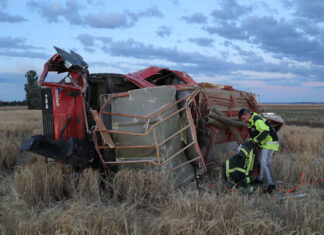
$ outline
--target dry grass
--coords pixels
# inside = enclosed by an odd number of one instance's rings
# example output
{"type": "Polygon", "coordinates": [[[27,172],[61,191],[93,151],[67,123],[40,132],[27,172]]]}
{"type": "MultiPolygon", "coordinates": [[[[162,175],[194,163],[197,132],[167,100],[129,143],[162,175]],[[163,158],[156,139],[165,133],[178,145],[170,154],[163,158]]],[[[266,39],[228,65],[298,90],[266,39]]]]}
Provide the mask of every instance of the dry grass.
{"type": "MultiPolygon", "coordinates": [[[[280,192],[270,196],[261,196],[256,193],[250,196],[242,195],[240,191],[228,192],[222,190],[219,167],[203,178],[203,190],[199,193],[195,188],[194,182],[180,188],[174,188],[165,175],[157,173],[148,174],[143,171],[125,170],[118,172],[113,181],[102,186],[104,180],[98,172],[90,169],[77,173],[63,174],[62,166],[46,165],[40,156],[33,162],[23,161],[19,159],[29,157],[17,151],[22,141],[30,135],[41,133],[40,113],[36,111],[19,110],[19,111],[0,111],[0,164],[0,233],[7,234],[254,234],[320,234],[324,229],[323,220],[324,200],[323,185],[315,183],[315,178],[324,178],[324,154],[322,144],[324,140],[324,129],[317,128],[284,126],[284,138],[280,152],[275,154],[272,162],[276,178],[283,182],[276,184],[280,187],[288,188],[297,186],[301,173],[305,173],[305,183],[296,193],[285,194],[280,192]],[[308,195],[303,198],[283,198],[287,196],[293,196],[300,193],[308,195]],[[217,188],[208,188],[206,183],[217,184],[217,188]]],[[[225,154],[222,159],[229,157],[225,154]]]]}
{"type": "Polygon", "coordinates": [[[38,161],[36,163],[31,165],[27,165],[21,169],[15,171],[13,185],[13,191],[14,195],[16,195],[18,199],[23,199],[28,205],[33,206],[40,204],[46,204],[55,201],[62,200],[64,197],[63,190],[64,186],[63,181],[63,176],[62,172],[60,168],[56,166],[47,166],[44,162],[38,161]]]}
{"type": "Polygon", "coordinates": [[[324,133],[323,129],[318,129],[307,127],[288,126],[284,126],[284,130],[282,149],[288,152],[290,152],[302,153],[303,152],[310,152],[315,153],[319,155],[324,154],[324,150],[322,145],[324,137],[324,133]]]}
{"type": "Polygon", "coordinates": [[[1,109],[0,114],[0,169],[9,169],[15,166],[21,160],[25,159],[29,154],[22,154],[19,151],[21,143],[32,135],[42,133],[41,111],[20,110],[16,110],[2,111],[1,109]],[[21,155],[25,158],[20,158],[21,155]]]}
{"type": "Polygon", "coordinates": [[[324,105],[322,104],[309,104],[291,105],[287,105],[283,104],[279,105],[275,105],[267,104],[269,105],[264,105],[266,113],[267,112],[273,112],[280,115],[285,121],[287,125],[291,125],[304,126],[324,128],[324,105]]]}
{"type": "Polygon", "coordinates": [[[267,234],[275,232],[277,227],[279,227],[276,222],[271,220],[269,215],[263,215],[262,211],[259,208],[255,207],[255,202],[253,202],[247,197],[243,197],[235,191],[233,194],[222,194],[218,195],[211,193],[206,193],[202,195],[194,194],[186,192],[186,194],[175,195],[170,202],[170,205],[162,213],[162,215],[156,223],[153,234],[241,234],[251,234],[255,233],[262,234],[267,234]],[[241,214],[244,210],[244,215],[241,214]]]}
{"type": "Polygon", "coordinates": [[[22,106],[24,105],[19,106],[20,105],[16,106],[0,106],[0,111],[6,111],[11,110],[9,111],[16,110],[28,110],[28,106],[22,106]]]}
{"type": "Polygon", "coordinates": [[[118,172],[114,178],[112,185],[113,199],[117,201],[126,201],[131,204],[135,203],[142,207],[148,207],[154,205],[166,203],[168,196],[175,191],[174,184],[169,181],[166,173],[158,173],[156,172],[148,173],[142,170],[137,171],[135,170],[123,170],[118,172]]]}

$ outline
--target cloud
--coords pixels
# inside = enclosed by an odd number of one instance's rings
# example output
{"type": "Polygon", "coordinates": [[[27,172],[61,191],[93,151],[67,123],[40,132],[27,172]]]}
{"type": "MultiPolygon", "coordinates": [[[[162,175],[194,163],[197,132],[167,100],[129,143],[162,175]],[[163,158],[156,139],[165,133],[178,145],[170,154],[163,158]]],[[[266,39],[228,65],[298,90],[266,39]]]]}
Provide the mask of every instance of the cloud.
{"type": "Polygon", "coordinates": [[[0,37],[0,56],[13,57],[34,58],[47,59],[50,57],[49,56],[43,53],[37,52],[33,50],[37,49],[43,49],[39,47],[30,46],[32,45],[25,44],[26,40],[26,39],[21,37],[17,37],[3,36],[5,37],[0,37]]]}
{"type": "Polygon", "coordinates": [[[6,8],[8,4],[8,0],[0,0],[0,6],[4,8],[6,8]]]}
{"type": "Polygon", "coordinates": [[[100,61],[92,61],[94,62],[89,62],[89,66],[92,67],[92,66],[105,67],[111,66],[111,64],[106,62],[100,61]]]}
{"type": "Polygon", "coordinates": [[[296,28],[297,29],[301,31],[306,35],[318,36],[322,30],[321,29],[317,24],[314,24],[314,22],[312,22],[306,19],[299,18],[292,20],[292,23],[296,28]]]}
{"type": "Polygon", "coordinates": [[[66,1],[66,7],[64,12],[64,16],[68,21],[69,22],[73,25],[81,25],[84,23],[83,20],[78,11],[78,10],[83,8],[81,6],[77,1],[71,0],[70,1],[66,1]]]}
{"type": "Polygon", "coordinates": [[[324,9],[324,5],[322,0],[314,0],[310,1],[300,0],[295,0],[291,2],[292,5],[295,9],[295,15],[298,16],[313,20],[317,22],[323,22],[324,20],[324,13],[323,15],[324,9]]]}
{"type": "Polygon", "coordinates": [[[17,23],[27,21],[24,17],[17,15],[11,15],[5,12],[0,10],[0,22],[17,23]]]}
{"type": "Polygon", "coordinates": [[[181,17],[181,19],[187,22],[188,23],[193,23],[202,24],[207,23],[207,18],[204,14],[200,13],[196,13],[191,15],[181,17]]]}
{"type": "Polygon", "coordinates": [[[167,26],[160,26],[157,31],[156,33],[161,37],[167,37],[171,35],[171,28],[167,26]]]}
{"type": "Polygon", "coordinates": [[[99,5],[104,5],[103,2],[105,1],[99,0],[87,0],[87,4],[88,3],[92,5],[96,5],[101,6],[99,5]]]}
{"type": "MultiPolygon", "coordinates": [[[[194,76],[198,75],[201,77],[210,77],[209,81],[217,77],[214,82],[219,82],[220,78],[224,78],[224,84],[228,84],[236,86],[235,81],[240,80],[242,84],[246,81],[261,81],[272,86],[281,84],[283,86],[292,86],[296,84],[300,84],[304,81],[311,78],[313,82],[321,80],[323,67],[310,64],[306,66],[302,63],[294,63],[282,60],[280,63],[273,63],[267,62],[259,55],[254,51],[244,50],[239,46],[229,43],[225,44],[235,50],[233,51],[243,58],[240,63],[234,63],[223,57],[204,54],[196,51],[187,51],[181,50],[175,47],[171,48],[158,46],[151,44],[147,44],[133,39],[119,40],[115,40],[110,37],[101,37],[89,35],[82,35],[77,38],[86,46],[90,44],[92,49],[101,50],[111,56],[120,58],[120,60],[131,61],[129,58],[136,59],[133,61],[141,62],[143,66],[151,66],[149,65],[163,66],[167,65],[175,69],[188,72],[194,76]]],[[[128,72],[127,67],[121,70],[128,72]]]]}
{"type": "Polygon", "coordinates": [[[36,10],[40,12],[41,16],[46,19],[50,23],[55,23],[59,22],[60,18],[67,20],[71,25],[86,25],[93,28],[102,28],[111,29],[127,27],[132,27],[140,18],[149,17],[163,17],[163,13],[156,7],[153,7],[145,9],[136,13],[127,11],[123,13],[119,13],[111,12],[107,13],[101,12],[89,13],[85,15],[80,15],[79,10],[84,8],[75,0],[68,0],[63,4],[58,2],[44,3],[40,3],[37,1],[30,1],[27,5],[31,8],[36,10]]]}
{"type": "Polygon", "coordinates": [[[91,47],[95,45],[95,42],[94,37],[88,34],[79,34],[77,38],[84,46],[91,47]]]}
{"type": "MultiPolygon", "coordinates": [[[[239,46],[231,42],[226,40],[223,44],[229,50],[227,50],[223,53],[230,54],[237,56],[238,55],[242,61],[246,63],[247,64],[260,65],[264,63],[265,62],[263,56],[257,53],[253,50],[249,49],[243,49],[239,46]]],[[[263,65],[262,65],[263,68],[267,67],[263,65]]]]}
{"type": "Polygon", "coordinates": [[[236,0],[220,0],[220,9],[216,9],[211,12],[212,17],[213,17],[216,22],[221,21],[236,20],[252,11],[252,8],[250,7],[237,4],[236,0]]]}
{"type": "Polygon", "coordinates": [[[234,78],[236,76],[230,75],[217,75],[207,76],[203,74],[199,74],[199,72],[195,77],[194,79],[195,81],[200,83],[201,82],[211,83],[218,84],[224,84],[224,81],[226,84],[226,81],[234,78]]]}
{"type": "Polygon", "coordinates": [[[152,44],[146,45],[144,43],[138,42],[132,39],[121,41],[116,41],[112,42],[109,46],[109,51],[111,55],[116,56],[125,56],[144,59],[164,59],[168,61],[179,63],[183,63],[198,64],[205,62],[208,60],[212,61],[216,61],[216,58],[212,57],[205,56],[197,52],[187,52],[181,51],[175,48],[156,47],[152,44]]]}
{"type": "Polygon", "coordinates": [[[324,49],[323,45],[319,43],[316,39],[311,39],[302,33],[296,30],[296,25],[288,22],[282,19],[277,21],[277,20],[271,17],[249,17],[242,21],[242,30],[246,31],[249,36],[249,41],[260,46],[264,50],[299,61],[310,61],[316,64],[324,64],[324,49]]]}
{"type": "Polygon", "coordinates": [[[109,37],[91,37],[93,38],[88,40],[94,40],[95,42],[96,48],[100,48],[104,52],[110,55],[117,57],[128,57],[138,59],[146,60],[152,63],[152,60],[165,60],[165,61],[177,64],[178,68],[185,68],[189,67],[191,71],[198,70],[204,71],[209,74],[211,68],[220,72],[228,69],[232,63],[226,62],[221,58],[216,57],[212,56],[207,56],[202,54],[198,52],[190,52],[182,51],[176,48],[159,47],[151,44],[145,44],[141,42],[136,41],[133,39],[122,40],[116,41],[109,37]]]}
{"type": "Polygon", "coordinates": [[[3,36],[5,37],[0,37],[0,48],[26,48],[26,46],[24,44],[26,40],[26,39],[21,37],[17,38],[12,37],[8,36],[3,36]]]}
{"type": "Polygon", "coordinates": [[[29,45],[25,44],[26,40],[25,38],[21,37],[16,37],[6,36],[2,36],[4,37],[0,37],[0,48],[11,49],[43,49],[40,47],[36,47],[29,45]]]}
{"type": "Polygon", "coordinates": [[[49,59],[50,57],[50,55],[43,53],[36,52],[28,50],[2,50],[4,51],[0,51],[0,55],[4,56],[13,57],[17,57],[32,58],[45,59],[49,59]]]}
{"type": "Polygon", "coordinates": [[[223,22],[223,24],[218,26],[207,26],[203,28],[206,31],[211,34],[217,34],[225,38],[232,39],[244,40],[248,39],[248,36],[244,28],[237,26],[236,23],[231,23],[223,22]]]}
{"type": "Polygon", "coordinates": [[[213,45],[214,40],[210,38],[203,37],[200,37],[196,38],[189,38],[188,40],[191,42],[203,47],[212,47],[213,45]]]}
{"type": "Polygon", "coordinates": [[[94,37],[95,40],[98,40],[102,42],[103,43],[108,43],[108,44],[112,42],[113,41],[111,37],[104,37],[100,36],[102,37],[98,36],[100,37],[94,37]]]}
{"type": "Polygon", "coordinates": [[[293,2],[296,0],[281,0],[281,4],[282,3],[284,7],[289,9],[293,7],[293,2]]]}
{"type": "Polygon", "coordinates": [[[95,51],[94,46],[95,48],[95,38],[92,36],[88,34],[84,33],[85,34],[81,34],[76,37],[77,41],[78,39],[84,47],[84,50],[90,53],[94,53],[95,51]]]}
{"type": "Polygon", "coordinates": [[[310,87],[316,87],[314,88],[319,87],[324,87],[324,82],[320,81],[318,82],[308,82],[302,83],[303,86],[310,87]]]}
{"type": "Polygon", "coordinates": [[[238,70],[238,71],[233,72],[233,74],[239,74],[243,75],[248,78],[259,79],[291,79],[296,77],[297,76],[291,73],[286,73],[268,72],[264,72],[252,71],[246,70],[248,71],[242,71],[238,70]]]}
{"type": "Polygon", "coordinates": [[[283,19],[278,20],[268,16],[250,16],[243,19],[240,24],[233,22],[230,23],[226,22],[222,22],[222,24],[217,26],[208,26],[204,28],[209,34],[217,34],[225,38],[230,39],[242,40],[260,48],[267,52],[270,52],[274,56],[281,60],[285,57],[296,61],[311,62],[314,64],[323,65],[324,63],[324,46],[321,40],[317,37],[313,38],[304,32],[306,31],[316,33],[316,28],[310,28],[305,23],[299,27],[298,23],[299,21],[295,21],[289,22],[283,19]],[[304,26],[304,31],[299,29],[304,26]]]}
{"type": "Polygon", "coordinates": [[[105,50],[105,44],[109,44],[113,40],[109,37],[105,37],[95,36],[85,33],[84,34],[80,34],[75,38],[80,41],[86,51],[92,53],[95,51],[95,48],[100,48],[100,47],[104,50],[105,50]]]}
{"type": "Polygon", "coordinates": [[[99,13],[93,13],[89,14],[84,17],[84,23],[89,26],[95,28],[105,28],[109,29],[120,28],[130,27],[134,26],[137,21],[142,18],[162,17],[164,16],[162,12],[156,7],[152,7],[143,10],[136,13],[128,11],[127,11],[123,13],[107,13],[107,14],[102,12],[98,14],[99,13]]]}
{"type": "Polygon", "coordinates": [[[106,14],[101,12],[102,13],[90,14],[86,15],[84,19],[87,25],[94,28],[104,28],[111,29],[125,27],[129,26],[130,23],[127,20],[126,16],[118,13],[110,13],[106,14]]]}
{"type": "Polygon", "coordinates": [[[46,3],[41,3],[37,1],[32,1],[28,2],[27,6],[40,12],[42,17],[46,19],[49,23],[55,23],[59,22],[59,18],[62,17],[66,19],[67,21],[73,25],[81,25],[84,23],[79,13],[81,6],[77,1],[73,0],[67,0],[64,5],[58,2],[46,3]]]}
{"type": "Polygon", "coordinates": [[[155,6],[156,7],[151,7],[143,10],[136,13],[129,12],[125,12],[128,13],[126,14],[132,17],[132,19],[136,21],[140,19],[140,18],[147,17],[151,18],[152,17],[164,17],[164,14],[155,6]]]}
{"type": "Polygon", "coordinates": [[[54,3],[46,5],[44,5],[36,1],[31,1],[29,2],[28,2],[27,6],[33,9],[39,10],[42,16],[49,22],[58,22],[58,17],[63,14],[64,10],[64,7],[59,3],[54,3]]]}

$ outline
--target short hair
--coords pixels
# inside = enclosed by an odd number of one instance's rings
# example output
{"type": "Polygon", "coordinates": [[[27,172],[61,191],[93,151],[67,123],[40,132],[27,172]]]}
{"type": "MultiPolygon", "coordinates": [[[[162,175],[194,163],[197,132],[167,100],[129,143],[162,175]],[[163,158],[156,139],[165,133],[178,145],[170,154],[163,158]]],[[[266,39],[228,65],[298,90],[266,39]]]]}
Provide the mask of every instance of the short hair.
{"type": "Polygon", "coordinates": [[[247,109],[244,108],[240,110],[238,114],[238,116],[241,120],[241,116],[246,115],[248,113],[249,113],[251,112],[247,109]]]}

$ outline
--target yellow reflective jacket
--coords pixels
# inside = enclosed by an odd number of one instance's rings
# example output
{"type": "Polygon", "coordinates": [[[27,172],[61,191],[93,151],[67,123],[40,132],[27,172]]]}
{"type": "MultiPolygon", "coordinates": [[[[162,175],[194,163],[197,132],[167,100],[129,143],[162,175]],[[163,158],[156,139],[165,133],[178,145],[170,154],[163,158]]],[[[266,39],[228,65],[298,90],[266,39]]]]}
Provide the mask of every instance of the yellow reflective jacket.
{"type": "Polygon", "coordinates": [[[223,172],[224,176],[227,180],[229,182],[234,185],[243,186],[247,186],[254,180],[256,176],[254,174],[258,164],[258,161],[255,161],[255,157],[257,153],[256,150],[256,146],[251,140],[246,140],[243,144],[238,153],[225,161],[225,163],[223,166],[223,172]]]}
{"type": "Polygon", "coordinates": [[[253,113],[248,123],[248,129],[250,136],[250,137],[254,142],[258,143],[261,148],[275,150],[273,151],[278,151],[279,147],[279,140],[275,130],[274,129],[271,125],[270,122],[256,113],[253,113]]]}

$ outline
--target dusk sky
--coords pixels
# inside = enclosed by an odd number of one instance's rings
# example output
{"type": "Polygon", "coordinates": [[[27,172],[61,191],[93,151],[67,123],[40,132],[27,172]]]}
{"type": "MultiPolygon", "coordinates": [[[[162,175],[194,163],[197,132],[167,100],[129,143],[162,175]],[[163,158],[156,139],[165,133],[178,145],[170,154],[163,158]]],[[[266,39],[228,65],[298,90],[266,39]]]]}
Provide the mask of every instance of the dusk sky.
{"type": "Polygon", "coordinates": [[[111,73],[130,73],[151,66],[156,66],[185,71],[197,81],[232,85],[234,88],[259,94],[262,102],[324,102],[324,0],[274,0],[270,1],[252,0],[246,1],[238,0],[98,0],[27,1],[22,0],[0,0],[0,101],[25,100],[24,82],[26,83],[25,73],[29,70],[35,70],[40,77],[45,62],[55,53],[54,46],[67,50],[73,50],[80,54],[89,65],[90,73],[104,72],[111,73]]]}

